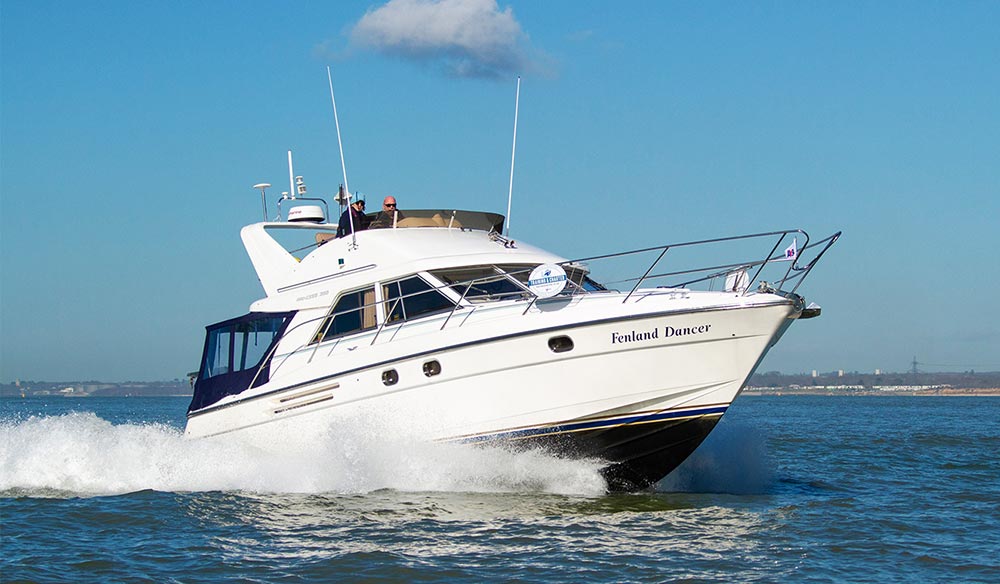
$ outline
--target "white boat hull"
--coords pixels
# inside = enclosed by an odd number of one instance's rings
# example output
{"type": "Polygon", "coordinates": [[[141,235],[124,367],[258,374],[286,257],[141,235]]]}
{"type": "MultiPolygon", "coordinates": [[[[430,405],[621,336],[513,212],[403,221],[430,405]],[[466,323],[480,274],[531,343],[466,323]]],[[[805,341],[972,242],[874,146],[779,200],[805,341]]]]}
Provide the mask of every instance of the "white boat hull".
{"type": "Polygon", "coordinates": [[[422,326],[433,327],[438,345],[428,349],[427,337],[414,328],[380,332],[373,345],[374,332],[347,342],[284,355],[268,383],[190,414],[186,434],[196,437],[214,435],[265,424],[302,421],[306,417],[320,423],[376,410],[405,420],[414,436],[430,440],[503,442],[518,448],[542,447],[573,457],[599,458],[609,463],[604,473],[612,490],[635,490],[656,482],[683,461],[714,427],[765,354],[801,310],[792,300],[772,295],[707,306],[702,297],[696,310],[669,296],[652,294],[623,304],[621,295],[609,294],[583,305],[539,304],[509,332],[498,328],[485,337],[482,328],[501,324],[452,321],[440,332],[444,316],[422,326]],[[554,337],[569,337],[573,349],[556,353],[549,345],[554,337]],[[383,384],[383,373],[394,369],[400,381],[390,386],[383,384]],[[432,360],[440,364],[440,374],[426,376],[423,368],[432,360]],[[365,362],[377,353],[379,362],[365,362]]]}

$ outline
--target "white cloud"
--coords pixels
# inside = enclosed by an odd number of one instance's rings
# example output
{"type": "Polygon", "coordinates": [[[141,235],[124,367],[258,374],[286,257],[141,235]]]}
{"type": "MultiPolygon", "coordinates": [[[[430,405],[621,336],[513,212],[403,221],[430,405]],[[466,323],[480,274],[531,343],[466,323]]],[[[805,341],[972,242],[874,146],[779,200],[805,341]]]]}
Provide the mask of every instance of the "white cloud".
{"type": "Polygon", "coordinates": [[[391,0],[385,4],[368,11],[352,29],[351,38],[354,44],[370,48],[379,52],[417,61],[441,64],[449,74],[464,77],[496,77],[523,71],[530,64],[525,52],[527,40],[510,7],[501,10],[495,0],[391,0]]]}

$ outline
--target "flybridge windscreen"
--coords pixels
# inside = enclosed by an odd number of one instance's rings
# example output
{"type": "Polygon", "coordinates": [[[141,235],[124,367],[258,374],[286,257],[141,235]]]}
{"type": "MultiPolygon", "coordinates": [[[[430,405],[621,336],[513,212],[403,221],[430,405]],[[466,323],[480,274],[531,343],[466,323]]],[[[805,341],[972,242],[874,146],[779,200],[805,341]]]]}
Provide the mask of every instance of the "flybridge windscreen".
{"type": "Polygon", "coordinates": [[[393,224],[393,216],[384,214],[381,211],[367,214],[370,224],[369,229],[398,228],[440,227],[459,229],[470,229],[502,233],[504,216],[499,214],[486,212],[457,210],[421,209],[410,210],[400,209],[396,215],[393,224]]]}

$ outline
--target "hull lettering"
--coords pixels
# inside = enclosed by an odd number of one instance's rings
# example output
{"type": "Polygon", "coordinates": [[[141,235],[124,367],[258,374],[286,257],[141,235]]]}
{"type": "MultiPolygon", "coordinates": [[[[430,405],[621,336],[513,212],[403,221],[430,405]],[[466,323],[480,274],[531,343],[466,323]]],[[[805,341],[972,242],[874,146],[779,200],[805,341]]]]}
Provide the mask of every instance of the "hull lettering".
{"type": "Polygon", "coordinates": [[[659,338],[658,331],[660,329],[654,329],[651,331],[631,331],[627,333],[612,332],[612,344],[618,344],[629,343],[639,341],[650,340],[659,338]]]}
{"type": "Polygon", "coordinates": [[[689,327],[679,327],[665,326],[665,337],[680,336],[699,334],[706,333],[708,332],[711,326],[710,324],[706,324],[702,325],[689,327]]]}

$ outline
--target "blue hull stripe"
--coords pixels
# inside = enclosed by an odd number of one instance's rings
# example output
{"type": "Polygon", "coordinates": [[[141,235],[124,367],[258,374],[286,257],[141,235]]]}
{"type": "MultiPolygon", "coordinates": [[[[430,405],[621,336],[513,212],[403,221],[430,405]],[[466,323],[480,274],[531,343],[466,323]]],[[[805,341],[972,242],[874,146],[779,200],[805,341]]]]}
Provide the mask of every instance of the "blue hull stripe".
{"type": "Polygon", "coordinates": [[[453,439],[462,442],[479,442],[497,440],[518,440],[535,437],[607,428],[632,424],[642,424],[674,419],[690,418],[702,416],[721,415],[727,410],[727,406],[714,406],[700,409],[679,411],[665,411],[581,422],[522,429],[459,438],[453,439]]]}

